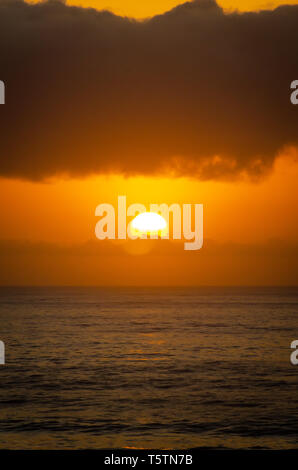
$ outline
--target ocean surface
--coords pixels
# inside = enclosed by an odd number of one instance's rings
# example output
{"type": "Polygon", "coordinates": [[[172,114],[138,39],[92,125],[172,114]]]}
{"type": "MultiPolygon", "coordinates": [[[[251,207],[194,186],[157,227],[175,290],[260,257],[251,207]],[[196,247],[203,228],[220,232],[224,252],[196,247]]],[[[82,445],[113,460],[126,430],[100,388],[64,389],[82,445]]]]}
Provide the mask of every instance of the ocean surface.
{"type": "Polygon", "coordinates": [[[0,449],[54,449],[149,448],[178,449],[199,447],[232,448],[298,448],[298,367],[290,364],[291,342],[298,339],[298,288],[293,288],[122,288],[0,288],[0,338],[6,345],[6,365],[0,367],[0,449]]]}

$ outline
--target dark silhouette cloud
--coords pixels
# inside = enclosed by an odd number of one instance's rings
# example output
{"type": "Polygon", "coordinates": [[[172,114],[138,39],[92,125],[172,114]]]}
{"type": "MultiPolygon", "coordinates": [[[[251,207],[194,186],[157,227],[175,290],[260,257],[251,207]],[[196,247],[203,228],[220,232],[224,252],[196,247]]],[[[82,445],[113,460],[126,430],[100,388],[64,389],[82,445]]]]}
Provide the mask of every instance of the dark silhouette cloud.
{"type": "Polygon", "coordinates": [[[183,251],[183,243],[164,240],[147,240],[129,241],[124,245],[110,241],[90,241],[86,243],[70,245],[27,242],[20,240],[8,241],[0,240],[0,252],[2,267],[0,274],[0,285],[166,285],[283,285],[287,286],[297,284],[298,251],[297,244],[279,240],[273,240],[259,244],[218,243],[207,239],[203,249],[196,252],[183,251]],[[140,244],[137,249],[135,243],[140,244]]]}
{"type": "Polygon", "coordinates": [[[54,1],[31,5],[19,0],[0,0],[0,78],[6,85],[6,104],[0,107],[0,172],[1,176],[26,178],[36,180],[59,174],[82,176],[93,173],[156,174],[166,171],[170,174],[191,175],[200,178],[233,178],[244,172],[255,177],[270,169],[277,155],[287,146],[296,146],[298,142],[298,108],[290,103],[290,84],[298,75],[298,6],[284,6],[271,11],[226,14],[213,0],[199,0],[182,5],[167,13],[142,22],[116,16],[109,12],[73,7],[54,1]]]}

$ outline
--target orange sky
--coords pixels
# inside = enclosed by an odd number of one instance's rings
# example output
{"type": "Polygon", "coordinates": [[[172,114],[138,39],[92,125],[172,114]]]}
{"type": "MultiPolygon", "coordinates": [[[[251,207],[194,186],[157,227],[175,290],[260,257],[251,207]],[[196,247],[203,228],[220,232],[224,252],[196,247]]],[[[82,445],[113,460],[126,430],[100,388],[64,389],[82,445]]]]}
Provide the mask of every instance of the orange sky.
{"type": "Polygon", "coordinates": [[[277,160],[274,170],[259,182],[245,181],[223,182],[203,182],[182,178],[171,179],[161,178],[125,178],[118,176],[105,176],[76,180],[57,180],[50,183],[39,183],[2,179],[0,201],[1,239],[14,239],[34,241],[80,243],[94,238],[94,230],[96,219],[94,215],[95,208],[101,203],[117,203],[117,195],[127,195],[127,203],[142,203],[149,207],[149,203],[204,203],[205,237],[220,242],[246,242],[250,243],[263,242],[273,238],[296,241],[298,231],[298,221],[295,215],[298,202],[297,182],[298,178],[298,165],[290,157],[277,160]]]}
{"type": "MultiPolygon", "coordinates": [[[[100,10],[103,9],[107,9],[122,16],[128,16],[138,18],[142,18],[159,14],[185,2],[176,0],[152,0],[148,1],[132,0],[68,0],[67,4],[88,7],[92,7],[100,10]]],[[[253,10],[273,8],[278,5],[287,4],[297,4],[297,1],[293,0],[274,0],[270,1],[262,0],[221,0],[217,3],[226,9],[253,10]]]]}
{"type": "MultiPolygon", "coordinates": [[[[274,240],[280,240],[283,247],[292,247],[297,245],[298,225],[297,213],[298,197],[297,185],[298,175],[298,164],[294,157],[282,156],[276,161],[273,170],[259,181],[241,180],[227,182],[215,181],[203,182],[188,178],[123,177],[118,175],[88,177],[83,179],[58,179],[47,182],[32,182],[1,178],[0,207],[1,228],[0,242],[9,241],[15,243],[31,242],[32,254],[13,248],[11,252],[3,244],[4,266],[0,279],[0,284],[164,284],[186,285],[191,284],[297,284],[296,253],[289,251],[283,258],[279,257],[278,245],[269,245],[274,240]],[[128,204],[138,202],[147,205],[151,203],[202,203],[204,207],[204,249],[193,257],[168,253],[166,260],[153,250],[148,258],[130,256],[130,249],[117,256],[93,256],[60,254],[45,247],[46,255],[40,253],[35,247],[41,243],[57,246],[79,246],[90,241],[101,243],[95,239],[94,230],[97,221],[94,214],[96,206],[101,203],[116,203],[118,195],[126,195],[128,204]],[[213,252],[207,256],[203,251],[209,249],[208,243],[240,245],[244,246],[243,251],[233,248],[213,252]],[[260,246],[271,247],[263,256],[260,246]]],[[[96,0],[74,0],[69,3],[100,8],[108,7],[119,14],[140,17],[161,13],[181,2],[173,0],[144,1],[96,0]]],[[[286,3],[297,4],[293,1],[269,2],[223,0],[220,4],[228,8],[252,9],[286,3]]]]}
{"type": "MultiPolygon", "coordinates": [[[[175,0],[91,0],[66,0],[66,4],[76,6],[89,7],[101,10],[105,9],[111,11],[116,14],[122,16],[126,16],[140,19],[164,13],[166,11],[168,11],[178,5],[187,2],[175,0]]],[[[280,5],[297,5],[297,0],[230,0],[218,0],[217,3],[225,9],[228,10],[251,11],[256,11],[262,9],[272,9],[280,5]]],[[[28,0],[28,3],[37,3],[41,0],[28,0]]]]}

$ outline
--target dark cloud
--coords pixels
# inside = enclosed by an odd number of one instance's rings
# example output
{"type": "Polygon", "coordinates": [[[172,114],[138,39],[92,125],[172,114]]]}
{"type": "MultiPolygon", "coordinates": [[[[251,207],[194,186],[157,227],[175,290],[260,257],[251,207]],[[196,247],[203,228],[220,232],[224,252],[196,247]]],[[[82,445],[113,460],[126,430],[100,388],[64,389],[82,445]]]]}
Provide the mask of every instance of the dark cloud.
{"type": "Polygon", "coordinates": [[[183,251],[183,243],[164,240],[150,240],[128,241],[124,244],[113,241],[92,241],[82,244],[71,245],[0,240],[0,253],[2,268],[0,272],[0,285],[254,285],[292,285],[297,282],[298,254],[297,243],[274,240],[259,244],[250,244],[218,243],[206,240],[203,249],[196,252],[183,251]]]}
{"type": "Polygon", "coordinates": [[[182,5],[167,13],[143,22],[118,17],[108,12],[72,7],[53,1],[35,5],[13,0],[0,0],[0,77],[6,83],[6,105],[0,107],[0,172],[3,176],[41,179],[57,174],[83,175],[116,171],[128,174],[154,174],[166,171],[206,178],[231,178],[244,172],[257,176],[270,168],[276,156],[284,147],[298,144],[298,108],[290,104],[290,83],[298,77],[298,6],[283,6],[269,12],[225,14],[213,0],[200,0],[182,5]]]}

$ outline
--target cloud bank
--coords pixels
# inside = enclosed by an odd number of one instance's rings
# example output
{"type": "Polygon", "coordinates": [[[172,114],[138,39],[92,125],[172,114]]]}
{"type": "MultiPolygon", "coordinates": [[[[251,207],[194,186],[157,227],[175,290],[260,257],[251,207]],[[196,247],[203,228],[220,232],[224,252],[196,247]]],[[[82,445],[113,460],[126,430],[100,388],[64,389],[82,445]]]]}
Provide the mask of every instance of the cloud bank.
{"type": "Polygon", "coordinates": [[[129,241],[124,245],[110,241],[91,241],[83,244],[67,245],[59,245],[42,242],[36,243],[21,240],[10,241],[0,240],[0,252],[2,267],[0,274],[0,285],[108,285],[112,286],[121,285],[191,286],[207,285],[212,286],[235,285],[252,286],[293,285],[293,280],[297,280],[298,256],[297,243],[290,243],[279,240],[272,240],[262,244],[251,244],[218,243],[207,240],[203,249],[192,253],[184,251],[182,242],[175,243],[165,240],[147,240],[129,241]]]}
{"type": "Polygon", "coordinates": [[[54,1],[31,5],[19,0],[0,0],[0,78],[6,84],[6,104],[0,107],[0,176],[38,180],[61,174],[81,177],[89,174],[119,172],[128,175],[154,175],[164,172],[177,175],[189,175],[203,179],[235,178],[244,173],[257,177],[270,168],[278,154],[286,147],[298,145],[298,108],[290,103],[290,83],[298,77],[298,6],[284,6],[271,11],[226,14],[213,0],[199,0],[181,5],[167,13],[142,22],[116,16],[109,12],[73,7],[54,1]]]}

